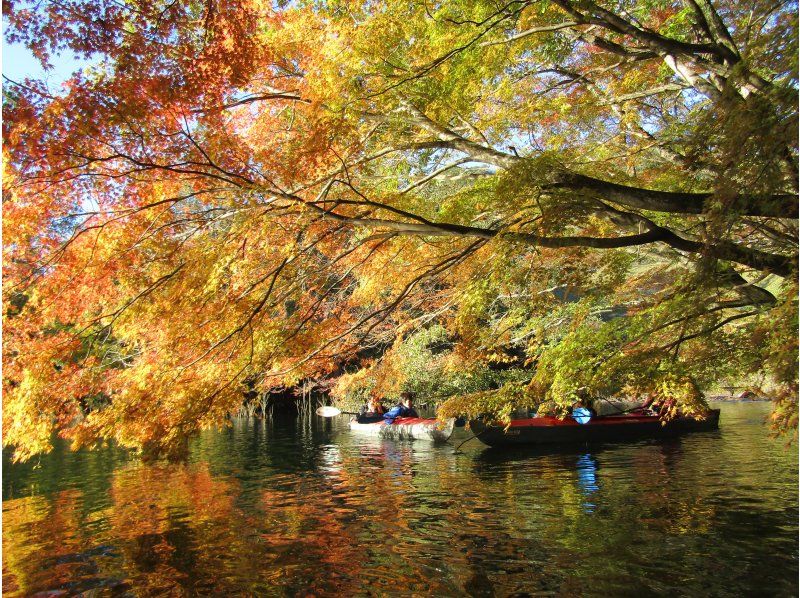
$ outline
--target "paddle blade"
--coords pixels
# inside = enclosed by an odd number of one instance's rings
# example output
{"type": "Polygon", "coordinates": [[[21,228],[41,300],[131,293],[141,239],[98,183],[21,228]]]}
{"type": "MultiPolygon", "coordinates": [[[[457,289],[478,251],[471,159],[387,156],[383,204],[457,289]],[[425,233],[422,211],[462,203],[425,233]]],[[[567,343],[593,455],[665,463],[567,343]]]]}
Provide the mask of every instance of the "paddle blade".
{"type": "Polygon", "coordinates": [[[337,416],[341,414],[341,410],[335,407],[331,406],[322,406],[317,409],[316,412],[317,415],[323,417],[333,417],[337,416]]]}

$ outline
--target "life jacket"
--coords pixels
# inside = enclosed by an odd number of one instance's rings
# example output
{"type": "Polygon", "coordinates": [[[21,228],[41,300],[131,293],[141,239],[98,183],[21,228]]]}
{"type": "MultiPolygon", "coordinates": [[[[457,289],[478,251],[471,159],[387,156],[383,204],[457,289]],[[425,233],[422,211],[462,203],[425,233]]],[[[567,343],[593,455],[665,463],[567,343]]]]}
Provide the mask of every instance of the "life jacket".
{"type": "Polygon", "coordinates": [[[589,409],[584,407],[577,407],[572,410],[572,416],[575,421],[579,424],[588,424],[591,419],[593,415],[589,409]]]}
{"type": "Polygon", "coordinates": [[[403,404],[399,404],[392,408],[383,415],[384,420],[389,424],[393,423],[394,419],[398,417],[419,417],[416,411],[412,408],[406,408],[403,404]]]}
{"type": "Polygon", "coordinates": [[[401,405],[397,405],[386,412],[383,416],[384,420],[389,424],[393,423],[394,419],[395,419],[404,415],[406,411],[405,407],[401,405]]]}

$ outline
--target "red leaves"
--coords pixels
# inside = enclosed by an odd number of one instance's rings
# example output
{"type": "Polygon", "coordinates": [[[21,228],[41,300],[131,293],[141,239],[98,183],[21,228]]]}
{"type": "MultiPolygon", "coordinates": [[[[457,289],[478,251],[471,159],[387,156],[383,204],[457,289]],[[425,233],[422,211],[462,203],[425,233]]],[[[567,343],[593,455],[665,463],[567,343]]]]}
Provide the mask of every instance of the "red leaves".
{"type": "MultiPolygon", "coordinates": [[[[50,2],[41,13],[10,10],[11,38],[26,43],[44,58],[56,51],[75,51],[96,60],[94,68],[74,76],[58,97],[36,82],[8,87],[6,105],[4,290],[6,294],[9,428],[28,454],[41,449],[54,425],[81,442],[110,437],[130,447],[175,448],[188,433],[217,422],[242,403],[242,392],[340,373],[343,365],[378,356],[403,331],[436,323],[461,336],[453,352],[478,360],[500,354],[500,344],[533,338],[535,318],[553,311],[558,303],[548,288],[564,287],[594,298],[618,289],[632,259],[626,244],[667,238],[646,235],[647,215],[637,195],[708,187],[708,178],[677,169],[669,153],[691,145],[692,125],[681,120],[698,108],[675,85],[665,86],[661,60],[611,30],[602,51],[566,34],[589,34],[586,25],[570,25],[513,40],[518,15],[510,5],[488,19],[485,5],[441,7],[438,21],[415,5],[397,4],[370,15],[367,6],[296,5],[279,15],[268,2],[241,0],[189,3],[50,2]],[[598,184],[561,186],[562,170],[598,184]],[[496,28],[474,37],[473,24],[496,18],[496,28]],[[492,286],[470,298],[472,286],[495,275],[492,286]],[[77,404],[86,419],[70,428],[77,404]],[[626,248],[607,251],[621,237],[626,248]]],[[[701,215],[679,213],[662,219],[670,233],[695,235],[701,215]]],[[[737,227],[737,241],[749,243],[750,224],[737,227]]]]}

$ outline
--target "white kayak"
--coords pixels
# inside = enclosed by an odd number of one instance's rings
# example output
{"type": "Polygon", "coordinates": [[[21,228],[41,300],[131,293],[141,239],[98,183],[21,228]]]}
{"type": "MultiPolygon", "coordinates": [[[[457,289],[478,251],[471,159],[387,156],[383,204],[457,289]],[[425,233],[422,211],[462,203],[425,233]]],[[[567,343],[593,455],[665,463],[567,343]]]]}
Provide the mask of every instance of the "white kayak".
{"type": "Polygon", "coordinates": [[[350,422],[350,429],[355,432],[387,439],[398,440],[412,439],[417,440],[426,440],[436,442],[446,442],[453,432],[455,419],[451,418],[445,422],[432,418],[409,418],[397,417],[391,425],[383,421],[368,423],[358,423],[354,417],[350,422]]]}

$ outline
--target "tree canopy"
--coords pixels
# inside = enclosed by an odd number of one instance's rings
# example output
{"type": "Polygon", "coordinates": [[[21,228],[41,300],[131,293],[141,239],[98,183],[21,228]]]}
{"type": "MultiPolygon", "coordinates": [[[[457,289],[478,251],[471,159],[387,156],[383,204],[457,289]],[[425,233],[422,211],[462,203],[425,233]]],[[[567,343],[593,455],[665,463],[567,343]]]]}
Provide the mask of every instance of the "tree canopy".
{"type": "Polygon", "coordinates": [[[262,391],[302,380],[328,380],[338,398],[415,389],[449,398],[442,414],[486,411],[505,416],[517,405],[569,404],[579,395],[674,395],[689,413],[702,406],[702,389],[729,378],[754,380],[776,399],[775,425],[793,428],[797,417],[797,227],[798,221],[797,4],[770,0],[529,0],[461,2],[263,2],[259,0],[155,1],[67,0],[6,3],[7,39],[26,44],[45,65],[56,53],[72,52],[92,63],[56,90],[35,79],[4,84],[4,439],[21,459],[47,449],[54,430],[81,446],[113,438],[122,445],[168,455],[189,433],[220,422],[243,402],[243,389],[262,391]]]}

